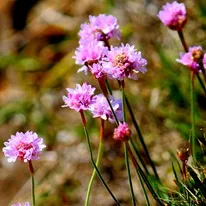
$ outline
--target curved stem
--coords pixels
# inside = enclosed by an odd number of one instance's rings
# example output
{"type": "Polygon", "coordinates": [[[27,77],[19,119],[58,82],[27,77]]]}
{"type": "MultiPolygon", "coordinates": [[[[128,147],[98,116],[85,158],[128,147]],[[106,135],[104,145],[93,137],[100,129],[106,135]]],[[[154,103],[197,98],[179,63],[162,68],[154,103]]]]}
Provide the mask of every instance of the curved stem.
{"type": "Polygon", "coordinates": [[[92,149],[89,136],[88,131],[86,125],[86,121],[84,121],[85,119],[83,111],[81,110],[80,112],[81,114],[83,125],[84,130],[85,134],[88,144],[90,155],[90,157],[92,164],[96,171],[100,179],[107,190],[117,205],[120,206],[120,203],[119,202],[114,195],[108,186],[104,179],[99,171],[99,170],[96,165],[94,160],[93,155],[92,149]]]}
{"type": "Polygon", "coordinates": [[[34,171],[33,166],[31,160],[27,163],[29,163],[29,167],[31,175],[32,181],[32,202],[33,206],[35,206],[35,186],[34,175],[34,171]]]}
{"type": "Polygon", "coordinates": [[[191,92],[190,100],[191,102],[191,116],[192,132],[192,137],[191,141],[192,147],[192,152],[194,160],[196,160],[196,142],[195,127],[195,116],[194,101],[194,73],[195,72],[191,71],[191,80],[190,78],[191,84],[191,90],[190,88],[191,92]]]}
{"type": "MultiPolygon", "coordinates": [[[[98,169],[101,160],[103,149],[103,145],[104,129],[104,120],[101,119],[100,135],[100,140],[99,144],[97,157],[96,161],[96,165],[98,169]]],[[[87,192],[85,203],[85,206],[88,206],[89,205],[89,201],[91,192],[91,190],[93,183],[94,179],[96,176],[96,170],[94,169],[91,177],[90,180],[88,187],[87,192]]]]}

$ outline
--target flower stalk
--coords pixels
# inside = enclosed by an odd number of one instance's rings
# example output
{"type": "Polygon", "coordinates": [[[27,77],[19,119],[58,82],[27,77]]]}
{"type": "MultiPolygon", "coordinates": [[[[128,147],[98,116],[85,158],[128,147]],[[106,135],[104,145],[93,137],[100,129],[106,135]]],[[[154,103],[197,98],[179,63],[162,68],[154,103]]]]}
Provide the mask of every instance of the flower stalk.
{"type": "MultiPolygon", "coordinates": [[[[99,167],[103,151],[103,146],[104,130],[104,122],[106,122],[102,119],[101,118],[100,134],[100,139],[99,137],[100,141],[99,144],[97,157],[96,161],[95,165],[96,163],[97,168],[99,167]]],[[[92,184],[93,186],[94,178],[95,178],[97,173],[95,169],[94,169],[91,177],[90,180],[87,191],[87,193],[85,202],[85,206],[88,206],[89,205],[89,201],[91,192],[92,184]]]]}
{"type": "Polygon", "coordinates": [[[30,173],[31,174],[32,184],[32,205],[35,206],[36,205],[35,202],[35,184],[34,175],[34,171],[33,166],[31,160],[29,162],[28,160],[30,173]]]}
{"type": "Polygon", "coordinates": [[[101,174],[98,168],[95,163],[93,156],[93,154],[90,140],[88,131],[86,125],[86,121],[83,110],[80,111],[80,112],[82,119],[82,120],[84,131],[87,141],[89,149],[90,157],[92,164],[96,171],[100,179],[107,190],[117,205],[120,206],[120,203],[119,202],[114,195],[108,186],[101,174]]]}

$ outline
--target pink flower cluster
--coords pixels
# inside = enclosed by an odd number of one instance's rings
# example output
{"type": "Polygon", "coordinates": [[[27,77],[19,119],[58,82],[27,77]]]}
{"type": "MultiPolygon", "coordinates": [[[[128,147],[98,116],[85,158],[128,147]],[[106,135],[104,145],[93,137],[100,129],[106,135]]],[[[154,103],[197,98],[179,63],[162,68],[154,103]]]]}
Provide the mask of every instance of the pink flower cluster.
{"type": "Polygon", "coordinates": [[[38,137],[39,136],[35,133],[28,131],[26,133],[18,132],[17,131],[16,135],[11,135],[11,137],[8,141],[8,142],[3,143],[5,144],[5,147],[3,149],[4,154],[7,158],[8,156],[8,162],[15,162],[17,158],[25,162],[27,162],[31,160],[35,160],[39,159],[39,155],[43,148],[47,147],[45,146],[47,145],[43,144],[43,139],[38,137]]]}
{"type": "Polygon", "coordinates": [[[186,23],[187,19],[186,10],[185,6],[183,3],[179,3],[175,1],[171,3],[166,3],[162,8],[162,9],[158,14],[159,19],[163,22],[163,24],[169,27],[170,29],[180,31],[178,30],[182,30],[182,29],[186,23]]]}
{"type": "MultiPolygon", "coordinates": [[[[88,110],[92,113],[94,118],[98,118],[98,117],[111,122],[112,123],[114,122],[114,118],[111,110],[106,98],[102,94],[96,95],[94,95],[95,88],[94,88],[86,83],[82,83],[84,84],[82,86],[78,84],[77,84],[75,89],[66,88],[68,92],[67,96],[63,96],[63,100],[65,104],[64,103],[63,107],[68,107],[75,110],[79,112],[83,110],[88,110]]],[[[122,103],[121,99],[115,99],[111,95],[110,100],[111,104],[120,122],[122,119],[122,103]]]]}
{"type": "Polygon", "coordinates": [[[190,47],[188,52],[186,53],[180,53],[180,59],[177,59],[177,63],[178,62],[188,67],[188,68],[196,73],[201,71],[200,68],[200,64],[203,64],[204,68],[206,68],[206,53],[205,55],[201,46],[192,46],[194,47],[190,47]]]}
{"type": "Polygon", "coordinates": [[[125,141],[129,140],[129,139],[131,135],[131,130],[129,128],[127,123],[123,122],[124,123],[120,123],[118,127],[114,129],[113,139],[114,137],[114,139],[122,142],[125,141]]]}
{"type": "Polygon", "coordinates": [[[126,45],[122,44],[118,47],[110,47],[108,44],[108,40],[111,38],[115,38],[120,39],[120,33],[116,18],[110,15],[106,15],[100,14],[98,17],[90,16],[90,24],[83,24],[79,33],[80,39],[80,44],[76,51],[74,56],[76,64],[83,66],[77,71],[83,71],[87,74],[88,70],[92,73],[95,78],[100,79],[106,77],[113,79],[122,80],[127,77],[133,79],[137,79],[137,73],[141,72],[144,73],[146,72],[147,61],[142,57],[141,52],[137,52],[134,46],[126,45]]]}

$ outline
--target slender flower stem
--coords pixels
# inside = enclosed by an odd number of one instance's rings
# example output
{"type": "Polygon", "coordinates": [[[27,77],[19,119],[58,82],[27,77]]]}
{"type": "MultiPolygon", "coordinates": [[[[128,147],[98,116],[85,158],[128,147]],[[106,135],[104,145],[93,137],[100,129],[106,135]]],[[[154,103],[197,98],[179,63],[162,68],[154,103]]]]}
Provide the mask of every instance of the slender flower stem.
{"type": "Polygon", "coordinates": [[[206,96],[206,88],[201,78],[197,72],[196,75],[202,88],[203,88],[205,94],[206,96]]]}
{"type": "Polygon", "coordinates": [[[190,78],[191,84],[191,90],[190,88],[191,92],[190,100],[191,102],[191,116],[192,136],[191,142],[192,146],[192,152],[194,160],[196,160],[196,142],[195,127],[195,115],[194,100],[194,73],[195,72],[191,71],[191,80],[190,78]]]}
{"type": "Polygon", "coordinates": [[[125,156],[126,168],[127,170],[128,180],[130,188],[131,198],[132,196],[132,202],[134,206],[136,206],[136,201],[134,192],[133,187],[131,176],[130,167],[129,162],[128,151],[126,143],[124,143],[125,156]]]}
{"type": "Polygon", "coordinates": [[[178,34],[181,41],[183,47],[186,53],[187,51],[188,53],[188,47],[185,40],[183,33],[183,31],[181,30],[177,32],[179,33],[178,34]]]}
{"type": "Polygon", "coordinates": [[[129,140],[129,141],[132,146],[133,149],[139,160],[145,171],[147,175],[151,175],[150,174],[148,170],[147,167],[144,162],[144,160],[143,160],[141,155],[138,150],[137,147],[132,139],[129,140]]]}
{"type": "Polygon", "coordinates": [[[140,166],[136,160],[128,144],[127,145],[127,146],[132,162],[135,168],[137,173],[139,173],[147,187],[151,193],[153,197],[156,201],[158,205],[163,206],[164,206],[164,205],[159,198],[151,185],[146,176],[142,170],[140,166]]]}
{"type": "Polygon", "coordinates": [[[90,155],[90,157],[92,164],[96,171],[100,179],[107,190],[117,205],[120,206],[120,203],[119,202],[114,195],[108,186],[101,174],[96,165],[94,160],[93,155],[92,149],[89,136],[88,131],[86,125],[86,123],[83,111],[81,109],[80,113],[82,118],[83,126],[85,134],[88,144],[90,155]]]}
{"type": "Polygon", "coordinates": [[[142,187],[144,194],[147,204],[147,206],[150,206],[150,202],[148,197],[147,192],[144,185],[143,180],[141,176],[139,170],[137,173],[142,187]]]}
{"type": "MultiPolygon", "coordinates": [[[[103,149],[103,145],[104,129],[104,121],[105,120],[101,119],[100,135],[100,141],[98,149],[97,159],[96,160],[96,165],[98,169],[101,160],[103,149]]],[[[94,169],[91,177],[90,180],[88,187],[87,193],[86,197],[85,206],[88,206],[89,205],[89,201],[91,192],[91,190],[95,176],[96,176],[96,170],[94,169]]]]}
{"type": "Polygon", "coordinates": [[[115,113],[111,103],[108,97],[106,97],[106,98],[111,110],[115,120],[116,124],[119,125],[119,122],[117,117],[115,113]]]}
{"type": "Polygon", "coordinates": [[[183,160],[182,165],[182,171],[183,179],[186,180],[186,164],[183,160]]]}
{"type": "MultiPolygon", "coordinates": [[[[134,191],[132,181],[131,175],[129,162],[128,151],[126,143],[124,143],[125,159],[126,167],[127,171],[128,179],[130,190],[131,195],[132,199],[133,206],[136,206],[136,203],[134,191]]],[[[122,87],[122,105],[123,117],[123,121],[126,122],[126,114],[125,99],[125,94],[124,90],[125,86],[124,79],[121,83],[122,87]]]]}
{"type": "Polygon", "coordinates": [[[34,171],[33,166],[31,160],[27,163],[29,163],[29,167],[31,175],[32,181],[32,200],[33,206],[35,206],[35,186],[34,175],[34,171]]]}
{"type": "Polygon", "coordinates": [[[134,125],[140,141],[142,146],[144,150],[148,160],[156,177],[159,181],[160,179],[156,170],[155,165],[151,158],[148,150],[143,137],[141,131],[133,113],[131,106],[128,99],[126,95],[125,96],[126,104],[130,114],[132,120],[134,125]]]}

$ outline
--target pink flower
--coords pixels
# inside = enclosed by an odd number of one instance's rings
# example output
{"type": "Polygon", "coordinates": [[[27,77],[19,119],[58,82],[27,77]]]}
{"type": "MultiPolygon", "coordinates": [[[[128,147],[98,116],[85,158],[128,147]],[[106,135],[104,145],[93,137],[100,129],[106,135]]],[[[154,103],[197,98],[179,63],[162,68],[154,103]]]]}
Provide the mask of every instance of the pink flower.
{"type": "Polygon", "coordinates": [[[115,38],[120,39],[120,35],[119,26],[115,17],[111,15],[100,14],[99,16],[89,16],[89,24],[83,24],[81,25],[81,29],[79,33],[80,38],[80,42],[85,39],[90,40],[95,39],[99,41],[102,41],[107,40],[111,38],[115,38]]]}
{"type": "Polygon", "coordinates": [[[30,203],[28,202],[24,202],[26,203],[20,203],[14,204],[11,206],[30,206],[30,203]]]}
{"type": "Polygon", "coordinates": [[[203,59],[203,64],[205,70],[206,68],[206,54],[205,52],[203,59]]]}
{"type": "Polygon", "coordinates": [[[63,100],[65,104],[63,107],[68,107],[77,111],[78,112],[81,110],[88,110],[90,106],[93,101],[93,97],[95,89],[90,85],[86,84],[88,83],[83,83],[82,87],[81,85],[77,84],[75,89],[73,89],[67,88],[68,93],[67,96],[63,96],[63,100]]]}
{"type": "MultiPolygon", "coordinates": [[[[90,111],[92,112],[94,118],[98,118],[98,117],[103,119],[106,120],[110,121],[112,123],[114,122],[114,118],[110,107],[104,95],[100,94],[95,96],[94,97],[94,103],[92,103],[90,107],[90,111]]],[[[119,121],[123,120],[122,119],[122,103],[121,99],[114,99],[111,95],[110,97],[110,101],[114,111],[119,121]]]]}
{"type": "Polygon", "coordinates": [[[195,72],[199,72],[200,71],[200,67],[199,64],[201,60],[202,62],[203,56],[203,51],[201,46],[194,46],[189,48],[189,52],[185,53],[180,53],[180,59],[177,59],[176,61],[186,66],[190,69],[195,72]]]}
{"type": "Polygon", "coordinates": [[[124,45],[122,43],[120,47],[111,47],[111,51],[108,51],[107,55],[104,59],[103,63],[102,63],[104,70],[105,73],[109,78],[114,79],[122,80],[126,77],[133,79],[137,79],[137,73],[141,72],[144,73],[148,70],[144,67],[147,65],[147,61],[143,58],[142,57],[141,52],[137,52],[134,46],[130,46],[129,44],[124,45]]]}
{"type": "Polygon", "coordinates": [[[94,76],[96,79],[100,79],[104,77],[105,76],[103,68],[101,64],[94,64],[91,66],[89,66],[91,72],[94,76]]]}
{"type": "Polygon", "coordinates": [[[118,127],[114,129],[113,139],[114,138],[116,140],[121,141],[125,141],[129,140],[129,139],[131,135],[131,131],[128,126],[127,123],[123,122],[124,123],[120,123],[118,127]]]}
{"type": "Polygon", "coordinates": [[[170,29],[175,30],[182,30],[187,20],[186,9],[184,4],[183,3],[179,3],[175,1],[171,3],[166,3],[163,7],[161,11],[159,12],[158,16],[161,21],[162,21],[164,25],[168,26],[170,29]]]}
{"type": "Polygon", "coordinates": [[[86,40],[76,49],[74,58],[76,59],[75,63],[79,65],[83,65],[83,67],[78,70],[78,72],[85,71],[86,74],[88,69],[87,65],[88,66],[91,65],[94,63],[98,63],[106,54],[108,50],[108,48],[106,47],[104,47],[103,43],[96,40],[88,41],[86,40]]]}
{"type": "Polygon", "coordinates": [[[4,154],[7,158],[8,156],[8,162],[15,162],[17,158],[25,162],[27,162],[31,160],[35,160],[39,159],[39,155],[43,148],[47,147],[45,146],[47,145],[43,144],[43,139],[38,137],[39,136],[35,133],[28,131],[26,133],[18,132],[17,131],[16,135],[11,135],[11,138],[8,140],[9,141],[4,143],[5,147],[3,149],[4,154]]]}

